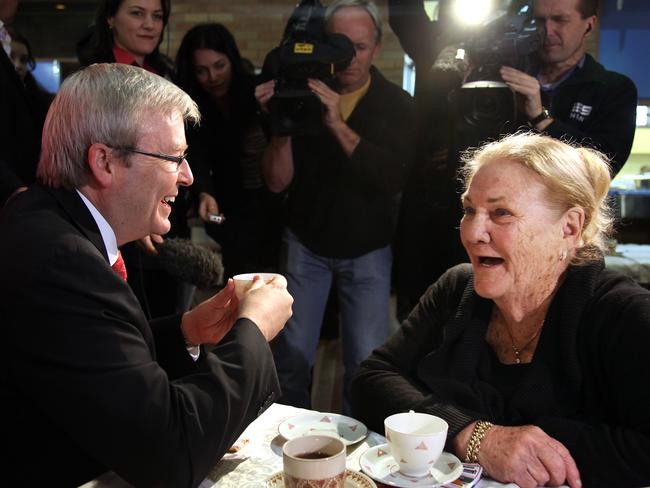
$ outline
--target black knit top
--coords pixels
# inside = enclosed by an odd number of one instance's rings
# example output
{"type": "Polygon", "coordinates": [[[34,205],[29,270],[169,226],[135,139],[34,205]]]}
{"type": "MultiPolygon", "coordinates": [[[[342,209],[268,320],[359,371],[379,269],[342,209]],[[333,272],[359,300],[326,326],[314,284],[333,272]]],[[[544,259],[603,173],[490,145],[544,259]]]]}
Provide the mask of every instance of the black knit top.
{"type": "Polygon", "coordinates": [[[363,362],[352,387],[353,413],[372,429],[382,433],[385,416],[412,409],[440,416],[449,422],[449,440],[473,420],[483,419],[502,425],[537,425],[568,448],[576,461],[585,487],[636,487],[650,485],[650,365],[646,357],[650,343],[650,292],[619,273],[604,268],[604,260],[570,268],[549,309],[532,362],[504,379],[486,354],[490,348],[485,338],[493,302],[479,297],[474,290],[471,266],[461,265],[451,269],[429,288],[400,330],[384,345],[363,362]]]}

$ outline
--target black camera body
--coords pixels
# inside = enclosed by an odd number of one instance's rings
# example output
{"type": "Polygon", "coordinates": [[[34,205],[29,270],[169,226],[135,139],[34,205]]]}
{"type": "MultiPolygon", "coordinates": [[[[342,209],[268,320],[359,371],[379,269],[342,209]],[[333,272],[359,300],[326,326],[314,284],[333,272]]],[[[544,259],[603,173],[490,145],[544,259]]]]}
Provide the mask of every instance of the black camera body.
{"type": "Polygon", "coordinates": [[[275,80],[275,92],[269,103],[269,122],[270,130],[273,135],[290,135],[313,134],[323,130],[323,114],[324,108],[318,97],[309,88],[307,82],[309,78],[319,79],[331,87],[335,87],[336,73],[346,69],[354,56],[354,46],[346,36],[339,34],[325,34],[325,9],[319,0],[303,0],[294,10],[286,26],[281,44],[266,56],[262,72],[262,78],[275,80]]]}
{"type": "Polygon", "coordinates": [[[511,3],[478,28],[462,47],[466,50],[473,68],[467,77],[458,94],[458,107],[460,120],[467,130],[491,137],[513,130],[517,120],[517,99],[511,89],[502,81],[499,71],[501,66],[507,65],[530,74],[537,64],[536,53],[543,44],[545,29],[537,23],[533,15],[533,0],[521,0],[511,3]]]}

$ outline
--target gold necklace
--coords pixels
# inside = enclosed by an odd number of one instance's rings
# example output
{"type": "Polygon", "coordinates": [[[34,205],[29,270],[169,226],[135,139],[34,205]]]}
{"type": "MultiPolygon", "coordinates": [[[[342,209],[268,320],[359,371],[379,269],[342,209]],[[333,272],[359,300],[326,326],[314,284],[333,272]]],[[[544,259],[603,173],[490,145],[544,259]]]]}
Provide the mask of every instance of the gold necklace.
{"type": "Polygon", "coordinates": [[[508,326],[504,321],[504,325],[510,337],[513,351],[515,356],[515,364],[521,364],[521,360],[520,356],[521,352],[527,349],[527,348],[534,340],[540,333],[545,323],[545,319],[543,319],[539,327],[535,333],[528,340],[520,349],[515,344],[514,339],[508,326]]]}

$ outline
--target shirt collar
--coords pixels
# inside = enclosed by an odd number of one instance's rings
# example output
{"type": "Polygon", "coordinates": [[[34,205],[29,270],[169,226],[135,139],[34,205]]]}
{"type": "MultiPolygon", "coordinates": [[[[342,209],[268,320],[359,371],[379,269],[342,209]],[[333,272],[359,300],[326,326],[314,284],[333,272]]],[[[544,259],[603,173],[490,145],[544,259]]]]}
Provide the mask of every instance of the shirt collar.
{"type": "Polygon", "coordinates": [[[114,45],[112,50],[116,63],[136,66],[141,67],[155,74],[158,74],[157,70],[155,70],[152,66],[145,62],[144,66],[140,66],[137,62],[132,54],[116,45],[114,45]]]}
{"type": "Polygon", "coordinates": [[[116,261],[118,257],[118,248],[114,231],[106,220],[86,196],[84,196],[77,188],[76,190],[93,217],[98,227],[108,255],[109,263],[112,266],[116,261]]]}
{"type": "Polygon", "coordinates": [[[581,69],[584,65],[586,58],[586,54],[584,54],[577,64],[573,66],[570,70],[557,81],[552,83],[543,84],[541,80],[541,73],[538,73],[537,78],[540,84],[542,91],[552,91],[569,78],[576,70],[581,69]]]}
{"type": "Polygon", "coordinates": [[[10,57],[11,51],[11,37],[4,24],[2,20],[0,20],[0,42],[2,46],[8,57],[10,57]]]}

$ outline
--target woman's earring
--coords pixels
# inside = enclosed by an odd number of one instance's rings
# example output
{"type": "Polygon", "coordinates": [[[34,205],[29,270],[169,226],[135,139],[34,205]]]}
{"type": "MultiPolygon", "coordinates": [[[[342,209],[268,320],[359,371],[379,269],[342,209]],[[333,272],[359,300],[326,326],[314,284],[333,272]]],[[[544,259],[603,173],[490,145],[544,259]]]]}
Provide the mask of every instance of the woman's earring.
{"type": "Polygon", "coordinates": [[[564,248],[560,253],[559,259],[561,262],[565,260],[567,256],[567,252],[564,248]]]}

